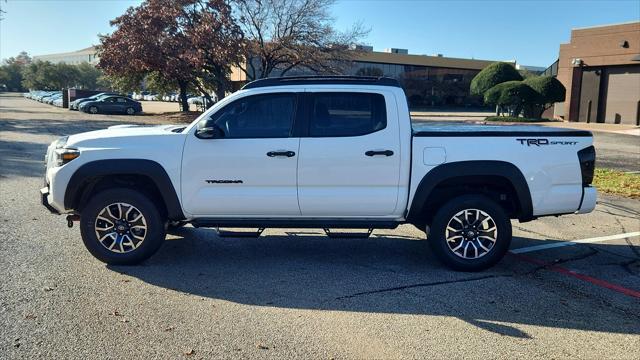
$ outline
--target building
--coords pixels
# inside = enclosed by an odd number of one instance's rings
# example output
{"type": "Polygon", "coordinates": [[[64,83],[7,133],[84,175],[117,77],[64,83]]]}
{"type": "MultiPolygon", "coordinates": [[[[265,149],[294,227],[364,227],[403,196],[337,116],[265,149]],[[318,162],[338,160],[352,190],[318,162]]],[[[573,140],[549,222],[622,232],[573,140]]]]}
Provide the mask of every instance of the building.
{"type": "MultiPolygon", "coordinates": [[[[441,54],[431,55],[419,55],[409,54],[408,49],[389,48],[381,52],[374,51],[371,46],[358,45],[353,48],[359,50],[358,55],[345,70],[344,75],[356,75],[387,76],[399,80],[406,93],[410,107],[414,108],[447,107],[478,107],[483,106],[483,98],[470,95],[470,83],[474,76],[488,65],[496,61],[445,57],[441,54]]],[[[77,64],[83,62],[88,62],[95,65],[99,60],[94,46],[74,52],[35,56],[35,60],[49,61],[55,63],[64,62],[70,64],[77,64]]],[[[240,87],[247,81],[246,75],[237,68],[233,68],[231,78],[234,90],[240,87]]],[[[287,73],[287,76],[298,75],[309,75],[308,71],[301,69],[295,69],[287,73]]],[[[277,70],[271,76],[280,76],[277,70]]],[[[506,61],[515,65],[515,61],[506,61]]]]}
{"type": "Polygon", "coordinates": [[[52,54],[36,56],[33,57],[34,60],[47,61],[54,63],[65,63],[75,65],[85,62],[95,65],[98,63],[99,59],[96,53],[96,49],[92,46],[78,51],[63,53],[52,54]]]}
{"type": "MultiPolygon", "coordinates": [[[[496,61],[444,57],[441,53],[433,56],[408,54],[408,49],[389,48],[382,52],[377,52],[367,46],[358,46],[360,52],[345,71],[343,75],[356,75],[385,76],[397,79],[404,88],[411,108],[446,107],[476,107],[483,106],[483,98],[470,95],[470,83],[474,76],[487,66],[496,61]]],[[[247,81],[246,75],[238,69],[234,69],[231,79],[239,85],[247,81]]],[[[298,69],[288,72],[287,76],[311,74],[307,71],[298,69]]],[[[271,76],[279,76],[279,72],[273,72],[271,76]]],[[[509,62],[515,65],[515,60],[509,62]]],[[[259,66],[256,61],[253,66],[259,66]]]]}
{"type": "Polygon", "coordinates": [[[575,29],[571,31],[570,43],[560,45],[559,60],[544,73],[555,75],[566,86],[567,94],[565,102],[556,104],[553,115],[572,121],[640,125],[640,22],[627,23],[575,29]]]}

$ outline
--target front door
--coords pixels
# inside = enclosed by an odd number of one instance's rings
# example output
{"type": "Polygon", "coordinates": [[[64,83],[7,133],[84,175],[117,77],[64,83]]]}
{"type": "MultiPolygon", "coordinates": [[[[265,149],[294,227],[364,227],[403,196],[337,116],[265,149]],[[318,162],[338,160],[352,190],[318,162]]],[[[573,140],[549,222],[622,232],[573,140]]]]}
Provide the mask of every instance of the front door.
{"type": "Polygon", "coordinates": [[[382,217],[394,215],[398,201],[400,170],[400,144],[399,127],[394,98],[392,94],[361,92],[327,92],[310,93],[308,116],[309,120],[308,136],[301,139],[298,172],[298,183],[299,201],[302,215],[306,217],[382,217]]]}
{"type": "Polygon", "coordinates": [[[297,197],[296,173],[300,139],[292,136],[298,97],[296,93],[271,93],[243,97],[229,103],[199,124],[198,128],[214,128],[218,135],[213,138],[201,138],[189,133],[184,149],[182,167],[182,201],[186,212],[191,215],[217,217],[287,217],[300,215],[297,197]]]}

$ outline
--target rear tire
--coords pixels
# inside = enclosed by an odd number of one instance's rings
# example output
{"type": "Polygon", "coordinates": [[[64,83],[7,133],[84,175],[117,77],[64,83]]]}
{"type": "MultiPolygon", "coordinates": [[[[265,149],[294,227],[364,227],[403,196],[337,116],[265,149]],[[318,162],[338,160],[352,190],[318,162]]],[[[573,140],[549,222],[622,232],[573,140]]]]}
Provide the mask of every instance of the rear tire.
{"type": "Polygon", "coordinates": [[[428,240],[433,251],[444,264],[457,271],[478,271],[486,269],[494,265],[502,259],[509,247],[512,237],[512,229],[510,220],[501,206],[486,196],[478,195],[465,195],[453,199],[443,205],[436,213],[430,226],[428,240]]]}
{"type": "Polygon", "coordinates": [[[96,106],[91,106],[90,108],[89,106],[88,112],[92,114],[96,114],[100,111],[99,110],[96,106]]]}
{"type": "Polygon", "coordinates": [[[81,235],[85,246],[92,255],[104,263],[115,265],[132,265],[140,263],[155,254],[165,240],[165,222],[155,204],[144,194],[135,190],[127,188],[115,188],[103,191],[93,196],[82,210],[80,224],[81,235]]]}

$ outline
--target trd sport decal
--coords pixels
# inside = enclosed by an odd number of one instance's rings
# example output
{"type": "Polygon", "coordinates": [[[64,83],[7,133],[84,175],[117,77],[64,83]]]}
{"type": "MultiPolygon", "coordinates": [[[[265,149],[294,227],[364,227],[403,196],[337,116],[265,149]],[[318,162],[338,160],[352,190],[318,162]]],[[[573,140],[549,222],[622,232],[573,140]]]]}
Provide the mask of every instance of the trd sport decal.
{"type": "Polygon", "coordinates": [[[544,138],[534,139],[526,139],[520,138],[515,141],[519,141],[521,145],[534,146],[557,145],[576,145],[578,141],[548,141],[550,140],[544,138]]]}
{"type": "Polygon", "coordinates": [[[241,184],[244,182],[241,180],[205,180],[206,183],[211,184],[241,184]]]}

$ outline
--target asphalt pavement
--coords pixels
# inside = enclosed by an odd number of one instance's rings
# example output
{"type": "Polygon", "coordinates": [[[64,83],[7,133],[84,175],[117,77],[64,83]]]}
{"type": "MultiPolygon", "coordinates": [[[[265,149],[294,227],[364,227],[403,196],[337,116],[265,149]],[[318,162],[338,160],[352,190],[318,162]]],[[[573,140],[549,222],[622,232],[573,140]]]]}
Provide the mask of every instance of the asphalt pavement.
{"type": "MultiPolygon", "coordinates": [[[[637,359],[640,346],[640,233],[640,201],[602,195],[593,214],[545,218],[522,224],[515,221],[512,252],[495,267],[480,273],[453,272],[442,266],[428,249],[423,233],[409,225],[393,230],[375,231],[371,239],[329,239],[316,229],[269,229],[257,239],[220,238],[213,229],[184,228],[170,235],[158,254],[139,267],[107,266],[94,259],[83,247],[77,226],[69,230],[63,217],[49,214],[39,203],[38,189],[42,186],[43,156],[47,144],[60,135],[134,122],[156,122],[152,117],[94,116],[60,109],[0,93],[0,279],[0,359],[29,358],[109,359],[118,358],[300,358],[304,359],[421,358],[608,358],[637,359]]],[[[596,143],[620,143],[619,137],[596,136],[596,143]]]]}

